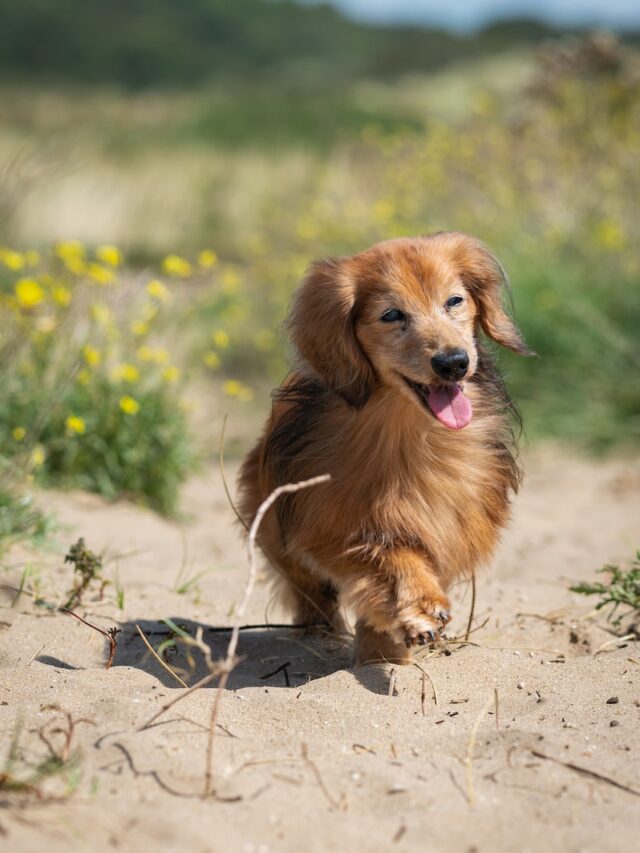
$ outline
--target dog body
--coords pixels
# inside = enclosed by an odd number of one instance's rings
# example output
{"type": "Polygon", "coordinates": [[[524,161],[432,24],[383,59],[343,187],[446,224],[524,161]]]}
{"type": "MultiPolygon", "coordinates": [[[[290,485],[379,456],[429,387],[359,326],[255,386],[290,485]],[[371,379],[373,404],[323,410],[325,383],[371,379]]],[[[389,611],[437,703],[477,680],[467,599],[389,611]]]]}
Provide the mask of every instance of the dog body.
{"type": "Polygon", "coordinates": [[[479,242],[455,232],[423,238],[389,241],[353,257],[314,264],[294,299],[289,324],[301,365],[276,392],[273,410],[261,440],[247,457],[240,472],[241,516],[249,524],[260,504],[276,486],[328,473],[331,481],[281,498],[263,521],[259,543],[281,578],[297,623],[340,625],[339,604],[352,608],[356,616],[356,661],[409,661],[411,647],[433,639],[450,618],[446,590],[454,579],[469,576],[490,557],[509,514],[509,494],[518,487],[520,473],[513,454],[506,391],[477,338],[479,325],[496,341],[523,354],[528,351],[517,329],[500,305],[503,270],[479,242]]]}

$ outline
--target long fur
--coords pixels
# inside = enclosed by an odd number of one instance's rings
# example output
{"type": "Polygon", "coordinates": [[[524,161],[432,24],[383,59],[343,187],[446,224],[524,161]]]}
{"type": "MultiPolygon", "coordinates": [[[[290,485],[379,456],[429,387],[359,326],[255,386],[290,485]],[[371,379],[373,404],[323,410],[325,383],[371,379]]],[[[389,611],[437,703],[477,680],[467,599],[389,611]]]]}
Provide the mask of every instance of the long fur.
{"type": "Polygon", "coordinates": [[[408,662],[408,648],[431,639],[449,620],[448,586],[457,578],[470,575],[489,559],[509,516],[509,496],[518,489],[521,475],[516,456],[513,404],[488,350],[477,338],[480,327],[501,344],[522,353],[528,352],[520,333],[501,306],[502,268],[483,246],[471,238],[454,233],[409,240],[388,241],[354,257],[315,264],[294,298],[289,324],[300,365],[275,392],[272,412],[260,440],[245,460],[239,476],[241,514],[248,524],[262,501],[276,486],[329,472],[329,483],[282,498],[264,521],[259,543],[283,582],[283,590],[298,622],[339,624],[339,603],[354,609],[357,621],[355,658],[359,662],[382,659],[408,662]],[[442,347],[463,344],[472,358],[472,376],[465,381],[465,393],[475,409],[471,423],[459,432],[446,429],[413,395],[399,374],[427,384],[434,382],[429,356],[442,347]],[[411,306],[413,326],[402,333],[377,320],[381,307],[400,302],[411,306]],[[447,292],[465,293],[465,307],[453,321],[441,311],[447,292]]]}

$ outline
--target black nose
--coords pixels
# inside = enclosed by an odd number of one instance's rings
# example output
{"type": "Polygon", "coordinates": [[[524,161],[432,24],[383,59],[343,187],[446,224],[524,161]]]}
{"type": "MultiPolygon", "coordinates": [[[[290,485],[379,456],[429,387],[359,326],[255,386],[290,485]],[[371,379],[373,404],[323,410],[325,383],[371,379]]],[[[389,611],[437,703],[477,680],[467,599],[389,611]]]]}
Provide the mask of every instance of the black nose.
{"type": "Polygon", "coordinates": [[[464,377],[467,372],[469,365],[469,358],[466,352],[460,348],[457,348],[449,350],[443,351],[437,353],[432,357],[431,362],[432,367],[436,374],[443,379],[451,381],[455,381],[464,377]]]}

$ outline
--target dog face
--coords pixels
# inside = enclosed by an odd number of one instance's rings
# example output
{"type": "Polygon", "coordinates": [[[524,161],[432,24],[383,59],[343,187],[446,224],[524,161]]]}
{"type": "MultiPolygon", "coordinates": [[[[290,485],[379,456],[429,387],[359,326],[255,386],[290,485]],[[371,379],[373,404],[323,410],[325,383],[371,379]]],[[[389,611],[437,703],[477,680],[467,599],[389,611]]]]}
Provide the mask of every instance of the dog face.
{"type": "Polygon", "coordinates": [[[501,297],[506,278],[498,261],[477,241],[460,233],[443,233],[424,238],[391,240],[350,258],[319,262],[313,266],[295,298],[290,321],[292,338],[302,356],[327,384],[353,406],[362,406],[377,384],[394,389],[449,428],[460,429],[471,421],[471,405],[464,393],[464,383],[472,379],[479,363],[476,341],[479,326],[497,343],[522,354],[530,353],[515,324],[502,308],[501,297]]]}

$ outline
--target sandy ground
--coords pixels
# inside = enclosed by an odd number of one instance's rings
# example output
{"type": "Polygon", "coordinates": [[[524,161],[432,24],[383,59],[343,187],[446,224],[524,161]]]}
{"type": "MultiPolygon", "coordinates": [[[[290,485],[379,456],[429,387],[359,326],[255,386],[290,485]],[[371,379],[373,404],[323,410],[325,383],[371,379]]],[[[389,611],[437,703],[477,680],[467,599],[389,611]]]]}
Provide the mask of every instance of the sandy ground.
{"type": "MultiPolygon", "coordinates": [[[[72,618],[5,591],[0,619],[0,750],[5,756],[17,726],[21,724],[20,755],[12,772],[17,777],[48,753],[42,733],[57,751],[62,750],[61,714],[47,707],[56,703],[75,723],[71,750],[79,749],[77,768],[24,795],[0,789],[0,842],[5,851],[139,849],[245,852],[316,850],[591,851],[636,849],[640,825],[640,649],[631,641],[619,649],[602,616],[588,617],[590,603],[567,590],[570,582],[590,577],[603,563],[629,558],[640,542],[640,459],[587,463],[550,452],[529,460],[526,484],[516,503],[513,523],[491,569],[480,578],[473,644],[422,651],[418,659],[428,678],[415,666],[398,669],[389,696],[390,671],[380,666],[351,671],[347,644],[281,629],[243,631],[239,651],[245,658],[233,674],[220,706],[214,756],[215,797],[202,800],[208,721],[215,690],[206,687],[186,697],[145,730],[139,730],[164,704],[185,692],[146,651],[134,627],[139,624],[156,648],[168,635],[166,616],[194,635],[200,625],[216,657],[223,654],[228,636],[209,628],[229,625],[247,575],[244,552],[216,469],[189,484],[184,495],[185,523],[179,526],[126,503],[108,505],[94,496],[46,494],[43,499],[66,527],[59,533],[60,555],[81,534],[93,550],[106,550],[105,578],[120,578],[125,607],[118,609],[115,586],[108,586],[103,601],[89,593],[77,611],[100,628],[121,627],[113,668],[105,670],[107,644],[103,637],[72,618]],[[203,573],[185,593],[175,587],[203,573]],[[474,726],[477,731],[471,764],[467,759],[474,726]]],[[[36,591],[46,601],[60,603],[71,584],[71,570],[52,554],[34,559],[36,591]]],[[[268,583],[259,582],[250,606],[249,622],[280,621],[268,583]]],[[[470,605],[468,589],[454,591],[455,617],[448,636],[463,633],[470,605]]],[[[25,556],[15,551],[2,581],[17,583],[25,556]]],[[[184,651],[169,649],[171,666],[186,667],[184,651]]],[[[199,657],[196,672],[185,675],[190,684],[207,670],[199,657]]]]}

